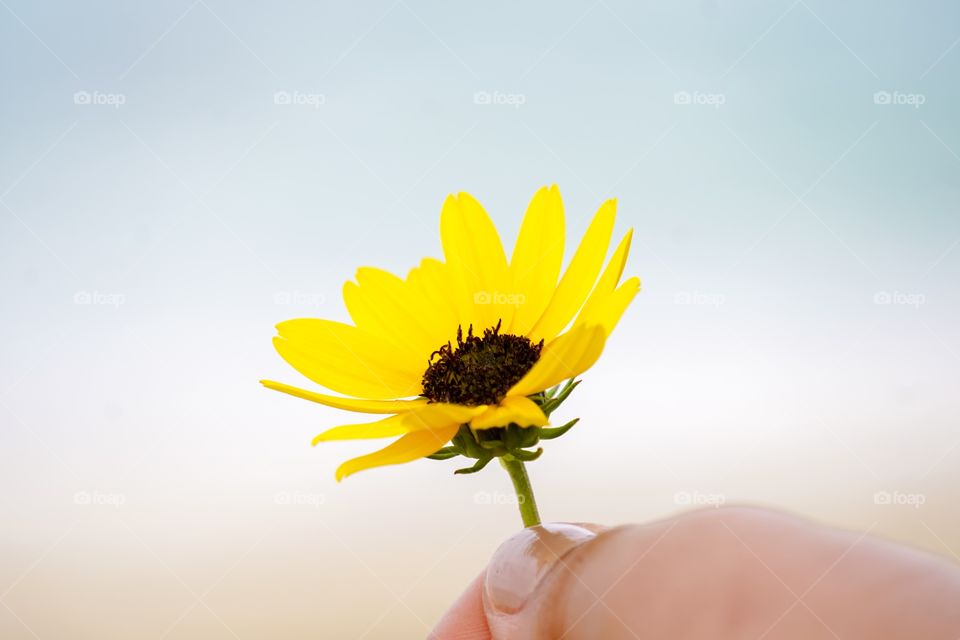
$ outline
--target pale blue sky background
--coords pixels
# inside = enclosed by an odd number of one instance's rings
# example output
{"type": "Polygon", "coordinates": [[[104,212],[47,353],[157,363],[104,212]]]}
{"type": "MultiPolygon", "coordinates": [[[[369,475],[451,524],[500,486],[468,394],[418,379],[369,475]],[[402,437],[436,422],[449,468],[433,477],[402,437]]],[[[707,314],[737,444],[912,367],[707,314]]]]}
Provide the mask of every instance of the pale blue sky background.
{"type": "Polygon", "coordinates": [[[302,314],[344,318],[339,286],[362,264],[405,270],[423,255],[439,255],[438,213],[445,194],[466,189],[484,202],[510,246],[528,199],[541,184],[558,183],[577,235],[602,199],[620,198],[618,232],[637,229],[629,271],[645,283],[604,357],[564,411],[584,421],[532,467],[545,518],[615,522],[661,517],[708,497],[773,504],[845,526],[882,533],[950,555],[959,550],[960,383],[960,125],[960,6],[950,2],[728,2],[444,3],[416,2],[242,4],[211,0],[156,3],[0,1],[0,423],[1,479],[0,633],[4,638],[61,637],[265,637],[418,637],[518,522],[506,479],[495,467],[470,478],[451,477],[452,464],[426,461],[332,482],[337,461],[370,448],[371,442],[310,449],[310,437],[343,415],[259,389],[259,377],[303,383],[270,349],[273,323],[302,314]],[[880,490],[923,505],[875,504],[880,490]]]}

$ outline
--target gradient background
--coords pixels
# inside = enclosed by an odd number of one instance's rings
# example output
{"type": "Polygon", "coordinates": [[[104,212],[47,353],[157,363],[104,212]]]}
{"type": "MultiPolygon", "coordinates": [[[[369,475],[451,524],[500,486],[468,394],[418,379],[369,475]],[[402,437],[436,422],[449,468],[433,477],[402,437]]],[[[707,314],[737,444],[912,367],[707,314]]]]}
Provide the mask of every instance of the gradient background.
{"type": "Polygon", "coordinates": [[[645,283],[597,367],[560,413],[584,420],[531,467],[544,518],[615,523],[665,517],[693,504],[746,501],[784,507],[836,525],[887,535],[952,557],[960,550],[960,368],[960,126],[960,6],[950,2],[722,2],[450,3],[401,0],[360,4],[291,2],[258,7],[214,0],[153,3],[0,1],[0,426],[0,637],[18,638],[421,638],[498,544],[520,525],[506,476],[495,465],[479,475],[453,478],[454,462],[422,461],[333,482],[337,462],[370,449],[373,442],[309,447],[310,438],[345,415],[259,388],[260,377],[308,385],[271,350],[273,323],[301,315],[345,319],[339,286],[362,264],[404,271],[424,255],[439,255],[438,213],[446,193],[466,189],[484,202],[509,245],[535,188],[556,181],[564,194],[571,234],[579,235],[603,198],[619,197],[618,233],[637,228],[629,272],[645,283]]]}

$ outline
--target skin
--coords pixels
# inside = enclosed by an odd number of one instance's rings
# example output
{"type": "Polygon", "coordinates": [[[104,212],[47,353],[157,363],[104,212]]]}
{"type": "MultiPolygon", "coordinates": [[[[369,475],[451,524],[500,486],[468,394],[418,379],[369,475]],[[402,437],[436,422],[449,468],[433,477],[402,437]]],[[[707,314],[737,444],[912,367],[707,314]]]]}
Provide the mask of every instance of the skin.
{"type": "Polygon", "coordinates": [[[813,640],[841,638],[957,640],[960,636],[960,564],[869,535],[828,528],[787,514],[760,509],[738,507],[697,511],[657,523],[605,529],[594,525],[547,525],[522,531],[502,545],[483,573],[467,588],[428,638],[432,640],[576,640],[711,639],[813,640]]]}

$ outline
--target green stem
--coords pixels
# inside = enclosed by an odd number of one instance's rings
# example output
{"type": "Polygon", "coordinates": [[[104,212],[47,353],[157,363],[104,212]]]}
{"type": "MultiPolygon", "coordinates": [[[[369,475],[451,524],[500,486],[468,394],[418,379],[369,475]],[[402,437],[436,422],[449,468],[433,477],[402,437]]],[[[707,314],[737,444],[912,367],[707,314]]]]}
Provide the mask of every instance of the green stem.
{"type": "Polygon", "coordinates": [[[539,525],[541,522],[531,484],[523,461],[514,458],[509,455],[500,457],[500,463],[510,476],[517,496],[520,513],[524,526],[529,527],[539,525]]]}

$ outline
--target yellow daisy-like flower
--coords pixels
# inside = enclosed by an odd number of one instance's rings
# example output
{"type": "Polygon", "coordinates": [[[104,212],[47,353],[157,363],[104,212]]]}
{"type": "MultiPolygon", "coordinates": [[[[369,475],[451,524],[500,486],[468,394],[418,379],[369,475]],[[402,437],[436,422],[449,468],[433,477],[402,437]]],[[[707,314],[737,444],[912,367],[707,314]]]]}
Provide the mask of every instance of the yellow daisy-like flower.
{"type": "Polygon", "coordinates": [[[341,396],[323,394],[271,381],[262,381],[265,386],[297,397],[357,413],[388,415],[379,421],[334,427],[318,435],[313,441],[399,437],[384,449],[345,462],[335,472],[338,480],[363,469],[412,461],[436,453],[467,424],[473,434],[510,425],[521,428],[544,427],[549,419],[538,401],[545,391],[584,372],[597,361],[611,332],[641,286],[636,276],[620,282],[630,246],[632,231],[628,231],[604,266],[615,222],[616,200],[609,200],[599,208],[562,276],[566,219],[559,190],[555,186],[540,188],[528,206],[512,256],[508,260],[495,226],[478,201],[466,193],[448,196],[442,208],[440,225],[444,262],[427,257],[403,279],[378,268],[362,267],[342,291],[353,324],[308,318],[280,322],[274,344],[280,355],[302,375],[341,396]]]}

